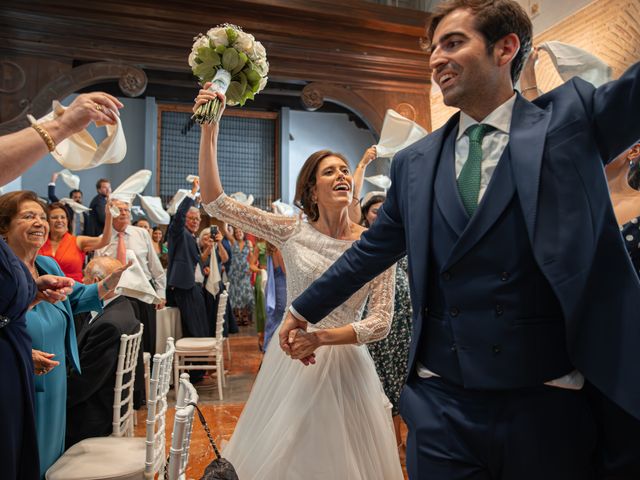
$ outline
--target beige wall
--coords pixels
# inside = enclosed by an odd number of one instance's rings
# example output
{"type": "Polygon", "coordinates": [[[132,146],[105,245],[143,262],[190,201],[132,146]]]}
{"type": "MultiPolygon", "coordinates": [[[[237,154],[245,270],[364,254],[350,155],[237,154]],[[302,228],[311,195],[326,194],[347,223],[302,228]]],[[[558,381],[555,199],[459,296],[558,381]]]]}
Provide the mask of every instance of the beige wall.
{"type": "MultiPolygon", "coordinates": [[[[640,60],[640,0],[595,0],[585,7],[547,30],[535,36],[534,45],[553,40],[560,41],[574,45],[592,53],[607,63],[612,67],[614,79],[618,77],[631,65],[640,60]]],[[[539,88],[543,91],[547,91],[559,85],[562,81],[555,71],[546,53],[541,53],[539,62],[536,68],[539,88]]],[[[440,90],[434,84],[430,95],[432,129],[440,128],[456,110],[443,105],[440,90]]]]}

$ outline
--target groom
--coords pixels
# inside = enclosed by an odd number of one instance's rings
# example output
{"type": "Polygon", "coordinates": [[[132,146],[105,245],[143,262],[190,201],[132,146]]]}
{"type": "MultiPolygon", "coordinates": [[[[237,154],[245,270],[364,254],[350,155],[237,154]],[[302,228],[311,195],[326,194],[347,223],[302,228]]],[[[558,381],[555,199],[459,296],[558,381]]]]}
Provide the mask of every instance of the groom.
{"type": "Polygon", "coordinates": [[[280,332],[280,345],[289,355],[294,349],[288,335],[321,319],[370,280],[408,253],[414,324],[407,383],[400,400],[400,410],[409,427],[406,467],[412,479],[584,480],[590,478],[596,426],[583,389],[585,378],[630,414],[640,418],[640,284],[627,255],[613,213],[602,167],[640,138],[640,65],[632,66],[619,80],[598,88],[576,78],[531,103],[512,90],[531,47],[531,24],[522,8],[513,0],[454,0],[441,5],[428,30],[433,78],[440,87],[446,104],[461,109],[442,128],[396,155],[391,171],[392,187],[373,227],[294,302],[280,332]]]}

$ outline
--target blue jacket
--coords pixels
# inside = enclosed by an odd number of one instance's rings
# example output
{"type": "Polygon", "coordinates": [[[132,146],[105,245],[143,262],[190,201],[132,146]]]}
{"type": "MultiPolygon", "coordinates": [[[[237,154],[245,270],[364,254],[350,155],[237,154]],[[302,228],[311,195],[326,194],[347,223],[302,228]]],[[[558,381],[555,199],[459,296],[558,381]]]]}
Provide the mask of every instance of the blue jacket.
{"type": "Polygon", "coordinates": [[[176,213],[172,220],[168,229],[167,238],[169,246],[168,251],[169,260],[167,274],[167,285],[174,288],[189,289],[195,285],[195,270],[196,266],[200,261],[200,253],[197,245],[197,241],[191,233],[185,227],[186,219],[186,215],[189,209],[195,205],[194,199],[186,196],[180,204],[176,213]]]}
{"type": "MultiPolygon", "coordinates": [[[[102,302],[99,297],[97,284],[86,285],[76,282],[71,293],[65,301],[57,302],[53,305],[62,311],[66,318],[67,322],[67,328],[65,336],[65,347],[71,366],[79,373],[81,374],[74,320],[73,318],[74,314],[93,311],[102,312],[102,302]]],[[[45,272],[53,275],[64,276],[64,275],[57,263],[53,258],[45,256],[38,256],[36,259],[36,265],[45,272]]],[[[38,385],[38,379],[42,377],[36,377],[36,390],[39,390],[38,385]]]]}
{"type": "MultiPolygon", "coordinates": [[[[635,64],[619,79],[596,89],[591,84],[576,78],[530,103],[518,95],[513,112],[509,143],[514,179],[535,260],[559,300],[565,323],[568,355],[571,361],[594,385],[627,411],[640,418],[640,321],[640,283],[625,249],[611,204],[602,165],[609,162],[640,138],[640,123],[636,120],[640,105],[640,64],[635,64]]],[[[414,320],[409,367],[413,372],[425,313],[429,259],[434,178],[444,138],[459,122],[459,115],[454,115],[442,128],[397,154],[391,168],[392,185],[376,222],[330,269],[293,302],[294,309],[312,323],[316,323],[366,283],[407,254],[414,320]]],[[[457,250],[459,259],[475,246],[471,243],[457,250]]]]}

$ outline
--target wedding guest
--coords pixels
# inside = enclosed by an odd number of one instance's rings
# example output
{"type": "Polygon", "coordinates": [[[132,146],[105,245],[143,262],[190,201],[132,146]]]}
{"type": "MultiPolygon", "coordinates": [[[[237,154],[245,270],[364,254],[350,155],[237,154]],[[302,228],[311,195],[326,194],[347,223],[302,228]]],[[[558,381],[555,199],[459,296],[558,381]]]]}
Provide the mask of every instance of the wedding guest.
{"type": "Polygon", "coordinates": [[[69,219],[67,211],[62,203],[52,203],[47,206],[47,210],[49,225],[49,236],[38,254],[54,258],[66,276],[72,278],[81,283],[83,276],[82,272],[85,261],[85,254],[104,247],[110,243],[112,231],[111,226],[111,214],[109,205],[105,206],[106,211],[105,216],[107,223],[101,235],[96,237],[82,235],[78,236],[69,233],[69,219]]]}
{"type": "MultiPolygon", "coordinates": [[[[137,333],[141,325],[135,316],[133,308],[127,298],[112,292],[103,297],[104,303],[102,313],[96,313],[87,326],[78,337],[78,352],[82,373],[73,370],[68,377],[66,448],[86,438],[105,436],[111,435],[113,428],[113,410],[115,379],[121,336],[137,333]]],[[[99,283],[123,265],[118,260],[110,257],[96,257],[88,263],[85,269],[83,282],[87,285],[99,283]]],[[[142,349],[137,353],[140,358],[138,365],[142,367],[142,349]]],[[[143,375],[143,371],[136,371],[136,379],[143,375]]],[[[128,393],[124,391],[123,398],[128,393]]]]}
{"type": "Polygon", "coordinates": [[[154,250],[159,257],[164,254],[168,254],[168,248],[166,243],[162,242],[163,236],[164,238],[164,233],[160,227],[154,227],[151,234],[153,245],[154,250]]]}
{"type": "MultiPolygon", "coordinates": [[[[75,214],[74,210],[68,205],[64,204],[63,206],[67,212],[70,233],[77,236],[84,235],[85,227],[89,222],[89,212],[84,212],[80,214],[75,214]]],[[[52,175],[51,180],[48,186],[48,199],[50,203],[56,203],[61,201],[56,194],[56,181],[60,173],[57,172],[52,175]]],[[[69,194],[69,198],[75,202],[81,205],[83,196],[82,191],[78,189],[72,189],[69,194]]]]}
{"type": "Polygon", "coordinates": [[[264,351],[266,351],[271,338],[277,329],[284,316],[284,312],[286,307],[286,299],[287,295],[286,286],[286,269],[282,255],[279,249],[269,243],[267,245],[267,274],[266,297],[266,312],[267,318],[265,326],[264,345],[264,351]]]}
{"type": "Polygon", "coordinates": [[[364,175],[367,167],[377,156],[376,146],[370,146],[364,153],[355,170],[353,175],[354,185],[354,193],[352,203],[349,208],[349,215],[351,220],[358,223],[361,223],[361,215],[360,194],[361,194],[364,182],[364,175]]]}
{"type": "Polygon", "coordinates": [[[96,187],[97,195],[92,200],[89,207],[91,210],[89,213],[89,230],[85,232],[86,235],[93,236],[98,236],[104,230],[105,220],[105,209],[109,196],[111,193],[111,185],[109,179],[101,178],[96,183],[96,187]]]}
{"type": "Polygon", "coordinates": [[[229,280],[229,302],[231,306],[234,317],[239,325],[248,325],[252,316],[254,300],[253,290],[251,284],[251,272],[248,258],[253,251],[253,246],[250,241],[246,240],[243,230],[238,227],[230,227],[226,232],[226,237],[229,242],[231,249],[231,258],[229,268],[227,272],[229,280]]]}
{"type": "Polygon", "coordinates": [[[208,337],[210,334],[203,290],[204,277],[200,262],[200,254],[195,236],[199,228],[201,219],[199,210],[195,205],[195,196],[198,190],[198,179],[193,182],[191,194],[184,198],[180,204],[167,232],[169,247],[169,261],[167,273],[167,291],[169,304],[177,306],[180,312],[183,333],[185,337],[208,337]]]}
{"type": "MultiPolygon", "coordinates": [[[[34,281],[26,265],[22,263],[10,249],[0,234],[0,281],[3,286],[3,294],[0,300],[0,362],[3,366],[0,370],[0,383],[3,393],[0,397],[0,412],[11,412],[11,415],[0,415],[0,462],[4,476],[21,480],[31,480],[39,478],[40,467],[35,428],[33,366],[31,355],[31,339],[27,333],[25,315],[28,305],[34,301],[56,302],[64,299],[71,291],[74,280],[50,275],[41,275],[34,281]]],[[[116,98],[101,92],[93,92],[77,96],[67,109],[65,115],[48,122],[44,122],[8,135],[0,136],[0,186],[16,178],[31,167],[58,143],[70,135],[82,130],[93,120],[114,125],[117,110],[123,106],[116,98]]],[[[0,200],[0,225],[5,225],[12,214],[0,200]]]]}
{"type": "Polygon", "coordinates": [[[254,318],[256,322],[256,329],[258,336],[258,346],[261,351],[264,351],[264,345],[265,325],[267,316],[266,305],[266,282],[269,278],[266,278],[267,260],[267,242],[261,238],[256,238],[255,240],[253,252],[249,261],[250,270],[254,273],[254,318]]]}
{"type": "Polygon", "coordinates": [[[166,274],[153,247],[151,237],[144,229],[131,225],[131,206],[125,202],[118,200],[113,203],[119,209],[120,214],[112,219],[113,230],[110,243],[105,247],[96,251],[96,256],[109,256],[117,259],[122,263],[126,263],[126,254],[127,250],[133,251],[143,271],[147,281],[152,285],[162,302],[155,306],[132,297],[128,297],[136,313],[136,317],[144,324],[143,341],[144,352],[149,352],[153,356],[155,352],[156,322],[156,309],[163,308],[166,301],[165,291],[166,283],[166,274]]]}
{"type": "MultiPolygon", "coordinates": [[[[35,407],[36,429],[40,459],[40,477],[44,478],[45,472],[64,452],[66,384],[66,363],[68,357],[71,368],[80,371],[73,314],[94,310],[101,311],[102,307],[100,299],[116,286],[125,268],[121,268],[100,283],[89,287],[76,282],[68,298],[54,305],[46,302],[37,303],[26,315],[27,330],[32,340],[32,352],[35,376],[35,407]]],[[[47,237],[49,227],[44,205],[33,191],[17,191],[0,196],[0,210],[4,213],[0,226],[0,234],[6,238],[7,244],[28,268],[33,279],[45,274],[62,275],[62,271],[51,257],[39,256],[38,252],[47,237]]]]}
{"type": "MultiPolygon", "coordinates": [[[[198,242],[201,253],[201,263],[204,273],[203,290],[208,321],[209,320],[210,336],[214,337],[217,333],[215,329],[216,325],[218,305],[220,295],[225,289],[221,274],[222,270],[222,266],[228,259],[228,253],[222,242],[223,236],[216,225],[202,230],[199,235],[198,242]],[[215,234],[212,239],[212,230],[215,234]],[[212,254],[214,258],[212,262],[212,254]]],[[[230,328],[229,322],[230,318],[225,314],[224,335],[228,335],[230,328]]],[[[231,333],[237,333],[237,327],[231,326],[231,333]]]]}
{"type": "Polygon", "coordinates": [[[148,219],[142,217],[133,222],[132,225],[137,227],[142,228],[147,231],[150,235],[152,234],[153,230],[150,223],[148,219]]]}

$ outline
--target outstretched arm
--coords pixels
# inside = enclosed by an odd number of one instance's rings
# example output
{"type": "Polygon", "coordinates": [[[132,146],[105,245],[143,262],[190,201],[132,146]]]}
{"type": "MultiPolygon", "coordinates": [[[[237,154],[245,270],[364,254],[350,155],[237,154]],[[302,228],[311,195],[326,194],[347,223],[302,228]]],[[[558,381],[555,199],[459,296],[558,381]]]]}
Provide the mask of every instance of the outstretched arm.
{"type": "Polygon", "coordinates": [[[105,221],[102,235],[96,237],[80,235],[76,237],[76,242],[79,249],[85,252],[91,252],[106,247],[111,242],[112,228],[112,216],[110,208],[112,206],[112,202],[108,201],[105,206],[105,221]]]}
{"type": "Polygon", "coordinates": [[[28,127],[17,132],[0,137],[0,185],[4,185],[21,175],[49,152],[46,136],[56,145],[67,137],[84,129],[91,121],[115,124],[117,111],[124,106],[114,97],[102,92],[94,92],[80,95],[76,98],[62,115],[53,120],[39,124],[40,128],[46,133],[40,133],[34,128],[28,127]]]}
{"type": "Polygon", "coordinates": [[[353,176],[354,183],[353,196],[353,200],[349,208],[349,218],[356,223],[360,223],[361,217],[361,210],[359,200],[363,186],[366,167],[375,159],[377,155],[375,146],[371,146],[366,150],[357,166],[353,176]]]}

